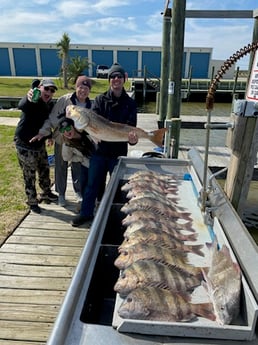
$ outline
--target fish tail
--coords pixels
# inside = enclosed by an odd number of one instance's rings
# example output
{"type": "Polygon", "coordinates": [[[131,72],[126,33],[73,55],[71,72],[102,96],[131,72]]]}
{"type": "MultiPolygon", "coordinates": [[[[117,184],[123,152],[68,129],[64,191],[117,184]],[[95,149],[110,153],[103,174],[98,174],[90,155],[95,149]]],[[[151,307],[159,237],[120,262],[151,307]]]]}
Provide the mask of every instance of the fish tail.
{"type": "Polygon", "coordinates": [[[194,246],[189,246],[191,250],[191,252],[203,257],[204,257],[204,253],[200,250],[203,248],[203,245],[192,245],[194,246]]]}
{"type": "Polygon", "coordinates": [[[167,128],[163,128],[149,132],[149,139],[156,145],[160,147],[164,146],[163,145],[163,141],[165,132],[167,132],[167,128]]]}
{"type": "Polygon", "coordinates": [[[215,321],[216,319],[216,315],[215,317],[213,305],[212,303],[201,303],[199,304],[191,304],[192,309],[193,313],[197,315],[208,319],[212,321],[215,321]]]}

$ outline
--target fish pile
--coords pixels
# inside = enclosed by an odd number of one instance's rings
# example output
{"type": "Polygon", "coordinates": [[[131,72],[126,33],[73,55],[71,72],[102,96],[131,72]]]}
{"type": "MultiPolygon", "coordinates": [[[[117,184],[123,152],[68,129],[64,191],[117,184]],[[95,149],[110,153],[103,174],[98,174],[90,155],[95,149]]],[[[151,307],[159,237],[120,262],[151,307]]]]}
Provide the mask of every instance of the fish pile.
{"type": "Polygon", "coordinates": [[[191,265],[188,259],[188,253],[204,256],[202,251],[203,245],[185,243],[196,241],[198,235],[193,228],[191,214],[178,205],[178,186],[180,182],[175,176],[156,173],[152,171],[139,171],[129,177],[129,181],[121,187],[122,191],[127,193],[128,202],[121,209],[126,215],[122,222],[126,229],[124,233],[124,240],[118,249],[119,254],[114,263],[116,267],[120,269],[120,275],[114,287],[115,291],[124,299],[118,311],[119,317],[134,319],[168,321],[189,321],[195,319],[197,315],[215,320],[212,303],[203,303],[197,304],[191,303],[191,294],[195,288],[201,285],[203,277],[202,268],[191,265]]]}
{"type": "Polygon", "coordinates": [[[193,227],[193,220],[190,213],[178,205],[178,187],[180,182],[175,176],[158,174],[152,171],[139,171],[129,176],[128,182],[121,187],[122,191],[127,193],[128,202],[121,209],[125,216],[121,223],[126,227],[123,241],[117,250],[119,254],[114,263],[120,271],[120,275],[115,285],[114,289],[123,300],[118,310],[118,315],[123,318],[171,322],[180,322],[193,321],[199,316],[215,321],[221,324],[229,324],[239,312],[240,298],[241,276],[239,266],[231,260],[228,248],[224,245],[221,250],[215,250],[217,246],[216,237],[211,244],[206,244],[212,261],[209,267],[198,267],[191,264],[188,258],[189,253],[202,257],[204,244],[192,244],[197,240],[198,234],[193,227]],[[201,286],[210,298],[202,303],[192,303],[192,292],[201,286]]]}

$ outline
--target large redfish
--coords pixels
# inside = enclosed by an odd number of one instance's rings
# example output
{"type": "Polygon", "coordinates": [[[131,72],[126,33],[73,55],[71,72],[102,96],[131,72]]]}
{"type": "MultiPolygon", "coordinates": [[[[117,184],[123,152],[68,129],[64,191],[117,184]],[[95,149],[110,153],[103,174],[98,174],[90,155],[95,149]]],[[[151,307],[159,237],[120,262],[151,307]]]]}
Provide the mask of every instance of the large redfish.
{"type": "Polygon", "coordinates": [[[66,108],[66,116],[74,121],[75,127],[79,130],[84,130],[88,132],[91,136],[99,140],[107,141],[112,142],[128,142],[128,133],[133,131],[137,133],[138,138],[143,138],[148,139],[156,145],[162,147],[163,138],[165,133],[168,129],[164,128],[147,132],[140,128],[131,126],[130,125],[113,122],[110,121],[91,110],[83,107],[72,105],[68,105],[66,108]]]}

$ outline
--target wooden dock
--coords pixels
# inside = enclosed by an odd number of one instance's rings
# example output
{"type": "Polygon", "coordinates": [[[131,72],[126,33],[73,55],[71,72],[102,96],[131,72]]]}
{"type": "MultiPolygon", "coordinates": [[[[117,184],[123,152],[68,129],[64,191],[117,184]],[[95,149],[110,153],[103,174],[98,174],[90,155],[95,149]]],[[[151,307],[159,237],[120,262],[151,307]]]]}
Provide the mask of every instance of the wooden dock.
{"type": "Polygon", "coordinates": [[[42,345],[46,343],[79,259],[80,255],[88,236],[89,228],[74,228],[69,224],[78,207],[73,194],[71,182],[69,180],[67,193],[68,207],[64,208],[52,203],[42,205],[43,210],[41,215],[29,213],[2,246],[0,250],[0,345],[42,345]]]}
{"type": "MultiPolygon", "coordinates": [[[[29,213],[3,244],[0,249],[0,345],[41,345],[46,344],[66,292],[78,262],[89,232],[89,227],[74,228],[69,224],[75,214],[77,207],[72,189],[72,183],[69,175],[67,196],[68,206],[64,208],[52,203],[42,205],[43,211],[41,215],[29,213]]],[[[157,117],[153,114],[141,114],[138,118],[138,126],[146,130],[157,129],[157,117]]],[[[139,155],[144,152],[152,150],[154,146],[150,141],[141,139],[137,145],[130,147],[129,155],[139,155]]],[[[210,158],[211,162],[216,158],[216,165],[226,166],[230,154],[227,150],[223,153],[221,149],[211,148],[212,154],[210,158]]],[[[180,148],[180,158],[186,158],[189,147],[180,148]]]]}

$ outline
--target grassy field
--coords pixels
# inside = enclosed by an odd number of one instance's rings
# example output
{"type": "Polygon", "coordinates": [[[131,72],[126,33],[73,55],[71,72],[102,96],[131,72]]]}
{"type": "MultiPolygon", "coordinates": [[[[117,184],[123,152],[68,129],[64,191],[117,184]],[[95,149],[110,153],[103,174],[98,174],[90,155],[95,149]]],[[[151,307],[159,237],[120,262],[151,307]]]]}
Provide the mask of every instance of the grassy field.
{"type": "MultiPolygon", "coordinates": [[[[21,170],[18,164],[15,148],[13,143],[13,139],[15,128],[7,126],[0,126],[0,210],[0,245],[15,228],[27,213],[29,209],[25,202],[26,201],[21,170]]],[[[31,82],[33,78],[0,78],[0,96],[15,97],[23,97],[27,92],[30,87],[31,82]]],[[[90,96],[93,99],[98,94],[104,91],[108,88],[108,81],[104,79],[93,80],[93,84],[90,96]]],[[[75,88],[71,85],[68,90],[61,87],[61,81],[57,79],[56,82],[59,88],[54,97],[58,97],[68,92],[72,92],[75,88]]],[[[0,116],[15,117],[20,117],[20,111],[12,110],[13,111],[4,110],[0,110],[0,116]]],[[[127,81],[126,88],[130,88],[130,83],[127,81]]],[[[49,153],[52,153],[53,149],[49,148],[49,153]]],[[[53,173],[52,168],[50,173],[53,173]]]]}
{"type": "Polygon", "coordinates": [[[28,211],[28,207],[25,203],[25,199],[21,169],[19,168],[15,150],[13,143],[13,136],[15,128],[14,127],[0,126],[0,177],[1,175],[0,184],[0,244],[12,231],[28,211]]]}
{"type": "MultiPolygon", "coordinates": [[[[23,97],[27,92],[30,87],[31,83],[34,78],[0,78],[0,96],[13,97],[23,97]]],[[[90,94],[90,98],[93,99],[100,93],[104,92],[108,87],[108,79],[92,79],[92,88],[90,94]]],[[[54,95],[55,99],[66,93],[74,91],[75,89],[74,85],[69,84],[69,89],[63,89],[61,80],[58,78],[52,78],[55,82],[58,88],[57,92],[54,95]]],[[[125,85],[125,89],[129,90],[131,84],[128,80],[125,85]]]]}

